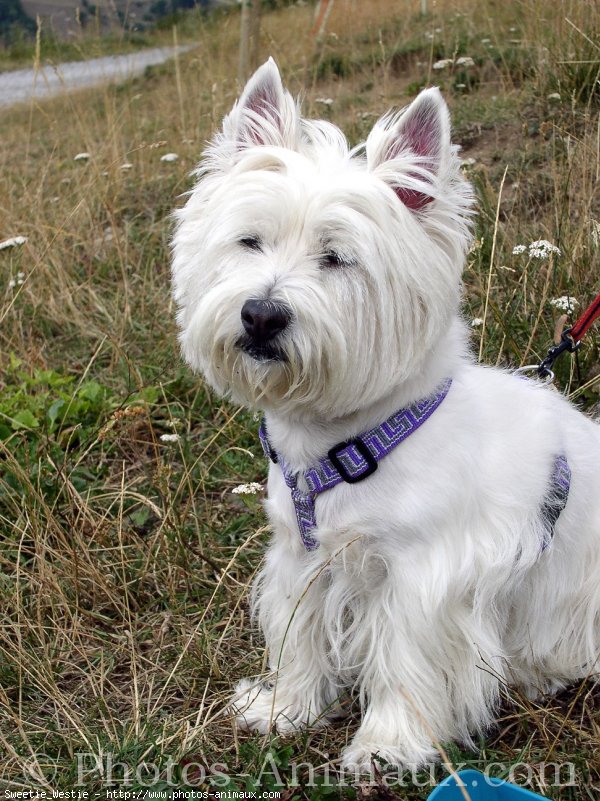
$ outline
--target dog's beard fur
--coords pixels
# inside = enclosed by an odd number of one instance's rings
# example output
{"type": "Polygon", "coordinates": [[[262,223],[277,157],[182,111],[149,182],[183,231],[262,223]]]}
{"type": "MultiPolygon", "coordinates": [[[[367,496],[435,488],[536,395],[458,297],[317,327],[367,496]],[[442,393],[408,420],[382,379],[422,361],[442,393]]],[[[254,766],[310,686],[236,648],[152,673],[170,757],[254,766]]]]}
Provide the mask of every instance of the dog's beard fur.
{"type": "Polygon", "coordinates": [[[600,474],[594,460],[600,446],[599,429],[556,394],[506,374],[472,365],[465,353],[465,330],[459,315],[460,277],[468,244],[471,194],[450,141],[448,111],[437,90],[424,91],[405,112],[385,117],[374,128],[363,147],[350,151],[340,131],[328,123],[302,120],[272,61],[254,75],[199,166],[198,183],[179,216],[174,242],[173,277],[183,355],[217,391],[249,407],[266,410],[271,442],[294,469],[304,470],[338,442],[361,433],[407,404],[431,393],[444,377],[454,378],[448,397],[422,429],[385,458],[374,477],[355,486],[340,485],[316,498],[318,550],[308,553],[302,546],[288,489],[278,466],[271,466],[267,510],[275,533],[254,591],[254,608],[269,649],[272,687],[243,681],[235,702],[241,725],[266,731],[274,721],[283,732],[308,723],[324,723],[339,712],[336,699],[349,688],[356,688],[364,710],[361,728],[345,753],[345,763],[369,767],[373,752],[393,763],[421,763],[435,754],[435,744],[454,737],[465,740],[491,723],[501,684],[515,680],[530,696],[595,671],[600,645],[600,474]],[[553,459],[566,452],[575,478],[550,549],[540,552],[548,530],[539,510],[549,491],[553,459]],[[244,329],[240,313],[247,300],[267,300],[290,311],[289,325],[267,342],[255,342],[244,329]]]}

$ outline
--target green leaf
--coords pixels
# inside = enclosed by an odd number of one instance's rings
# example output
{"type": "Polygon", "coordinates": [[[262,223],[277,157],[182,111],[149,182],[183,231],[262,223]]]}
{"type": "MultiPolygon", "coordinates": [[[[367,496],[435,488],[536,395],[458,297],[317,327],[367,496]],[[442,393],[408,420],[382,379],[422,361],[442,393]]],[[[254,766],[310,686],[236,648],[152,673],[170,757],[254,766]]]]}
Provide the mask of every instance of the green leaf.
{"type": "Polygon", "coordinates": [[[146,523],[150,516],[150,509],[145,506],[141,506],[140,508],[130,514],[130,517],[133,523],[138,527],[142,527],[146,523]]]}
{"type": "Polygon", "coordinates": [[[136,393],[131,400],[134,402],[137,401],[142,400],[150,404],[153,404],[157,402],[159,395],[159,391],[157,387],[153,386],[148,386],[143,388],[140,392],[136,393]]]}
{"type": "Polygon", "coordinates": [[[104,388],[98,383],[94,381],[90,381],[83,384],[77,393],[79,397],[86,399],[94,403],[102,399],[104,392],[104,388]]]}
{"type": "Polygon", "coordinates": [[[25,429],[34,429],[39,428],[39,422],[30,410],[23,410],[14,415],[12,422],[12,426],[14,430],[25,429]]]}
{"type": "Polygon", "coordinates": [[[55,424],[60,413],[66,405],[65,401],[62,399],[58,399],[48,408],[47,416],[51,424],[53,425],[55,424]]]}

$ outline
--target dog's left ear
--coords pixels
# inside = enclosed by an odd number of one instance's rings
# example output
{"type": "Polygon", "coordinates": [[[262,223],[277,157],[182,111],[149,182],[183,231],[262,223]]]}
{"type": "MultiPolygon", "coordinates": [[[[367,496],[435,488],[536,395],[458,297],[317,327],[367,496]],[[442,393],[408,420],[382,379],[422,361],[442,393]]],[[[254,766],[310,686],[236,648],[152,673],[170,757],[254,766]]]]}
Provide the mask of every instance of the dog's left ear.
{"type": "Polygon", "coordinates": [[[289,92],[284,89],[279,71],[272,57],[251,76],[245,87],[240,98],[223,122],[223,133],[227,140],[233,141],[239,150],[250,147],[266,145],[294,148],[299,138],[299,115],[294,101],[289,92]]]}
{"type": "Polygon", "coordinates": [[[409,106],[398,113],[386,116],[376,124],[366,142],[367,157],[369,168],[379,174],[382,179],[389,183],[402,203],[415,212],[423,210],[436,196],[442,174],[451,156],[450,123],[448,108],[438,88],[431,88],[421,92],[409,106]]]}

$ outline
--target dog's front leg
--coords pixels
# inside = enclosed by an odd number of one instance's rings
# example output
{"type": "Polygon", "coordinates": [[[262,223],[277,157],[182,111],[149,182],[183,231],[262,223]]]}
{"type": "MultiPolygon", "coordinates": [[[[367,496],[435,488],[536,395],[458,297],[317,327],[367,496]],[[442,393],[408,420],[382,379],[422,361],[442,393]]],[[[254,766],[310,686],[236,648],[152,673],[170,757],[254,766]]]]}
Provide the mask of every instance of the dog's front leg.
{"type": "Polygon", "coordinates": [[[419,767],[429,761],[436,761],[440,758],[433,744],[431,724],[423,716],[422,712],[409,696],[409,691],[399,687],[392,691],[375,688],[372,692],[364,712],[362,723],[352,741],[344,750],[341,758],[344,769],[369,773],[372,769],[373,761],[379,764],[388,763],[405,768],[419,767]]]}
{"type": "Polygon", "coordinates": [[[266,679],[241,680],[232,701],[238,727],[266,732],[274,725],[280,733],[288,733],[308,725],[321,726],[341,713],[337,699],[339,692],[335,676],[328,663],[323,623],[323,583],[326,579],[305,555],[292,554],[288,546],[275,542],[268,551],[265,564],[256,581],[253,590],[253,610],[259,622],[268,649],[270,673],[266,679]]]}
{"type": "Polygon", "coordinates": [[[356,650],[360,649],[362,665],[357,680],[364,712],[361,726],[343,754],[343,767],[370,771],[374,759],[409,768],[439,759],[438,746],[452,739],[469,741],[469,731],[479,731],[490,722],[493,707],[498,695],[502,670],[501,647],[497,620],[491,614],[487,620],[474,612],[469,588],[452,586],[452,578],[447,577],[448,586],[442,586],[445,580],[437,574],[437,586],[430,584],[425,574],[408,574],[401,568],[395,572],[390,567],[390,572],[369,595],[362,613],[361,640],[356,650]]]}

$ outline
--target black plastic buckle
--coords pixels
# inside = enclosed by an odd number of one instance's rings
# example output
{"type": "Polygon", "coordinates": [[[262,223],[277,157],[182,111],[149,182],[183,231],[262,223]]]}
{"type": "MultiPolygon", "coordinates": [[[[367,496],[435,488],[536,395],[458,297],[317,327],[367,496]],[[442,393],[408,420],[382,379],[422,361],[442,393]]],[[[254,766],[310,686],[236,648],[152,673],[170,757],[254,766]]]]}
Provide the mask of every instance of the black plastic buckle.
{"type": "Polygon", "coordinates": [[[538,374],[541,379],[551,374],[553,364],[560,354],[567,350],[572,353],[579,349],[581,342],[576,342],[570,337],[571,328],[564,330],[561,336],[561,342],[548,350],[547,354],[538,367],[538,374]]]}
{"type": "Polygon", "coordinates": [[[339,473],[344,482],[351,484],[358,483],[374,473],[378,467],[377,461],[371,453],[366,445],[359,437],[339,443],[331,448],[328,452],[328,456],[332,463],[339,473]],[[356,448],[367,464],[367,468],[359,474],[354,476],[349,474],[339,457],[339,453],[352,445],[356,448]]]}

